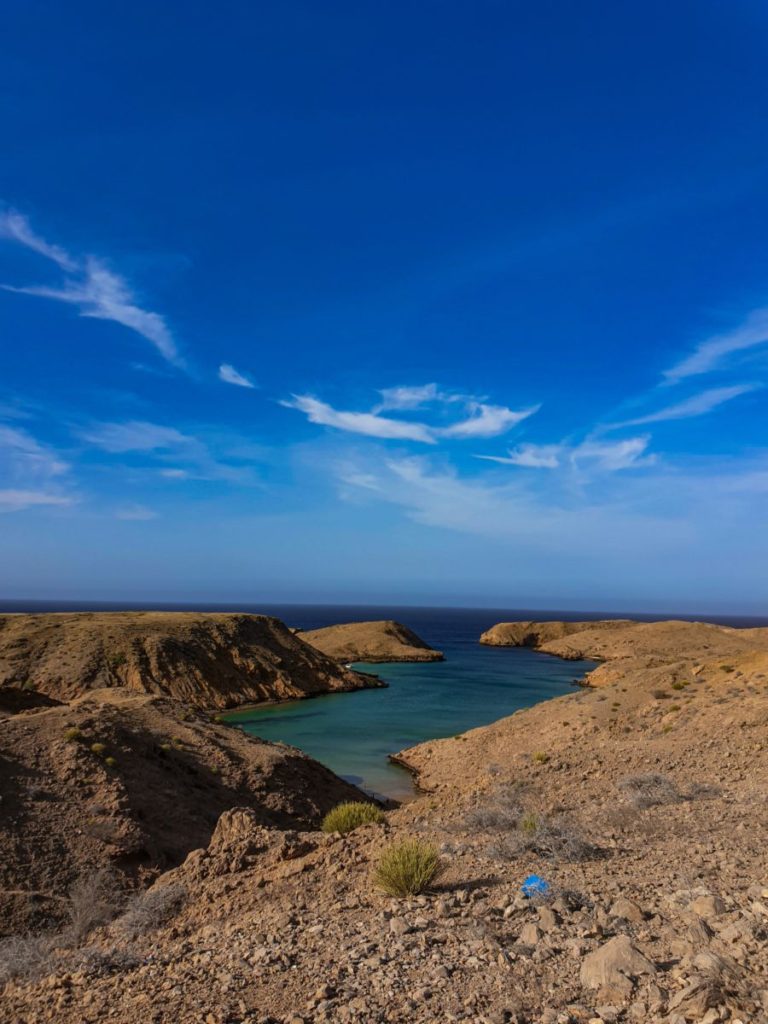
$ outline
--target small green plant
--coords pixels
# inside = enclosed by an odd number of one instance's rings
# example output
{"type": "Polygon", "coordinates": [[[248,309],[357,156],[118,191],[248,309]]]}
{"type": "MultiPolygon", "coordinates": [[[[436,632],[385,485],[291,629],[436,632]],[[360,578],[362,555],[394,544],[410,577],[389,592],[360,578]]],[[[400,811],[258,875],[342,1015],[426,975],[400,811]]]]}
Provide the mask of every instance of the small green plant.
{"type": "Polygon", "coordinates": [[[327,833],[337,833],[346,834],[363,824],[380,823],[385,820],[383,812],[375,804],[363,802],[345,802],[334,808],[326,814],[322,822],[322,830],[327,833]]]}
{"type": "Polygon", "coordinates": [[[533,754],[532,758],[535,763],[546,764],[550,759],[548,754],[540,751],[533,754]]]}
{"type": "Polygon", "coordinates": [[[677,704],[671,704],[668,709],[669,712],[676,712],[681,710],[681,705],[677,704]]]}
{"type": "Polygon", "coordinates": [[[658,700],[668,699],[669,695],[666,691],[662,690],[653,690],[653,697],[658,700]]]}
{"type": "Polygon", "coordinates": [[[428,889],[444,870],[444,866],[434,845],[419,839],[404,839],[388,847],[383,853],[375,869],[373,877],[376,887],[388,895],[402,897],[416,895],[428,889]]]}
{"type": "Polygon", "coordinates": [[[105,763],[108,767],[113,768],[116,766],[117,762],[115,758],[110,756],[105,758],[105,763]]]}
{"type": "Polygon", "coordinates": [[[83,738],[83,734],[81,730],[75,727],[64,730],[64,739],[68,742],[75,742],[83,738]]]}
{"type": "Polygon", "coordinates": [[[676,681],[671,684],[671,688],[676,691],[680,691],[684,689],[686,685],[684,682],[676,681]]]}
{"type": "Polygon", "coordinates": [[[218,724],[224,724],[224,717],[220,714],[218,714],[214,716],[213,721],[218,724]]]}
{"type": "Polygon", "coordinates": [[[106,750],[106,745],[100,742],[96,742],[91,745],[90,749],[92,753],[98,756],[102,755],[106,750]]]}
{"type": "Polygon", "coordinates": [[[527,812],[520,817],[518,824],[518,828],[523,832],[527,834],[534,834],[539,826],[539,818],[534,812],[527,812]]]}
{"type": "Polygon", "coordinates": [[[109,660],[109,665],[112,670],[116,669],[122,666],[127,663],[127,657],[124,653],[120,652],[112,656],[109,660]]]}
{"type": "Polygon", "coordinates": [[[172,744],[169,742],[164,742],[160,745],[160,749],[164,751],[170,751],[172,748],[172,744]]]}
{"type": "Polygon", "coordinates": [[[662,728],[662,733],[667,734],[672,731],[673,727],[671,724],[667,723],[662,728]]]}

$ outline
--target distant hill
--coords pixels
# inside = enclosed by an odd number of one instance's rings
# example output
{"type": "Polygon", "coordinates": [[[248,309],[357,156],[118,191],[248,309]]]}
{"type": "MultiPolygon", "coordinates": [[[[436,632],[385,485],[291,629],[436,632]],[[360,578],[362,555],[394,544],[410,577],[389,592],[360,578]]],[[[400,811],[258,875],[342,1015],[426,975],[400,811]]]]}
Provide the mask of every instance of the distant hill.
{"type": "Polygon", "coordinates": [[[335,625],[320,629],[302,632],[298,635],[318,650],[339,662],[347,663],[356,661],[373,662],[429,662],[443,660],[443,654],[429,646],[411,630],[394,620],[382,620],[335,625]]]}

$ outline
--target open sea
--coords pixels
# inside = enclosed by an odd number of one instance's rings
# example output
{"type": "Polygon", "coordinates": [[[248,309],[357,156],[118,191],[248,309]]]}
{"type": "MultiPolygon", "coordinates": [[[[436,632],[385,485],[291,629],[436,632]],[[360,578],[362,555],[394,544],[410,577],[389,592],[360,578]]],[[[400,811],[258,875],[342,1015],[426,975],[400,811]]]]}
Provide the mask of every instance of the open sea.
{"type": "MultiPolygon", "coordinates": [[[[393,618],[414,630],[422,639],[445,654],[446,661],[428,664],[362,664],[354,666],[381,676],[389,688],[330,695],[228,713],[225,720],[252,734],[296,746],[347,779],[375,794],[405,800],[414,792],[409,773],[388,761],[388,755],[425,740],[450,736],[489,723],[542,700],[569,692],[574,682],[594,665],[590,662],[563,661],[528,649],[484,647],[477,642],[481,633],[497,622],[519,620],[629,618],[651,621],[662,618],[696,619],[704,616],[591,613],[555,610],[481,609],[363,606],[240,604],[190,604],[0,601],[0,612],[103,611],[159,609],[201,611],[235,611],[271,614],[295,628],[310,629],[346,622],[393,618]]],[[[767,625],[767,619],[706,616],[706,620],[732,626],[767,625]]]]}

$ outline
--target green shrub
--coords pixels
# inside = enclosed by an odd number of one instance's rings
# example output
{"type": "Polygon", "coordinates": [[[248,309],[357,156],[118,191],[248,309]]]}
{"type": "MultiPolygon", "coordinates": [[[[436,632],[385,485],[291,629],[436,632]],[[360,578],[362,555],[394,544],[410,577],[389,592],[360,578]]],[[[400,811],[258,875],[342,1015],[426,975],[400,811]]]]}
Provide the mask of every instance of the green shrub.
{"type": "Polygon", "coordinates": [[[110,756],[105,759],[105,763],[108,767],[113,768],[116,766],[117,762],[114,757],[110,756]]]}
{"type": "Polygon", "coordinates": [[[91,752],[98,756],[104,753],[106,749],[106,744],[99,742],[94,742],[90,748],[91,752]]]}
{"type": "Polygon", "coordinates": [[[544,764],[549,761],[549,754],[540,751],[533,754],[532,758],[535,763],[544,764]]]}
{"type": "Polygon", "coordinates": [[[435,845],[418,839],[404,839],[390,846],[384,851],[374,872],[374,884],[381,890],[391,896],[404,897],[418,894],[429,888],[445,869],[435,845]]]}
{"type": "Polygon", "coordinates": [[[363,802],[346,802],[339,805],[326,814],[322,822],[322,830],[327,833],[337,832],[343,834],[349,833],[360,825],[383,822],[385,818],[383,813],[375,804],[363,802]]]}
{"type": "Polygon", "coordinates": [[[75,742],[78,740],[82,739],[83,735],[80,729],[73,727],[65,730],[64,735],[64,739],[68,742],[75,742]]]}

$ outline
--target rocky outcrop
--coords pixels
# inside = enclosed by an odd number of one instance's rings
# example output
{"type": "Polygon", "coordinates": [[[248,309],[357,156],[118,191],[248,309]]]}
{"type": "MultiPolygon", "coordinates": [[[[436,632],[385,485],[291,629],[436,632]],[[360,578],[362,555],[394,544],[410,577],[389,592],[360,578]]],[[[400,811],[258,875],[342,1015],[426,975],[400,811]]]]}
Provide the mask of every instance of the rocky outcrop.
{"type": "Polygon", "coordinates": [[[377,663],[392,662],[429,662],[443,660],[443,654],[432,648],[407,627],[392,620],[348,623],[300,633],[301,638],[325,654],[339,662],[346,663],[357,661],[377,663]]]}
{"type": "Polygon", "coordinates": [[[313,695],[383,685],[378,679],[348,670],[296,636],[278,619],[259,615],[162,612],[121,612],[0,616],[0,685],[36,691],[57,700],[69,700],[95,688],[118,686],[145,693],[163,694],[184,700],[197,707],[222,709],[249,703],[302,698],[313,695]]]}
{"type": "Polygon", "coordinates": [[[98,690],[69,704],[20,713],[2,722],[0,796],[4,827],[0,831],[0,920],[7,929],[55,916],[73,882],[103,866],[134,883],[182,861],[191,850],[207,845],[221,813],[236,805],[261,827],[284,829],[316,827],[324,814],[342,801],[362,798],[359,791],[298,750],[256,739],[170,699],[133,694],[124,689],[98,690]]]}
{"type": "Polygon", "coordinates": [[[605,686],[621,678],[627,685],[641,680],[685,684],[705,670],[724,678],[735,672],[744,672],[759,677],[768,670],[768,628],[740,629],[700,622],[673,620],[646,623],[629,620],[601,620],[589,622],[522,622],[498,624],[480,636],[480,643],[498,646],[527,646],[567,660],[592,660],[605,663],[585,676],[585,682],[593,686],[605,686]]]}
{"type": "Polygon", "coordinates": [[[491,646],[519,646],[540,648],[544,645],[586,630],[598,628],[605,632],[616,629],[622,629],[635,624],[629,620],[600,620],[598,621],[526,621],[498,623],[482,634],[480,638],[480,643],[491,646]]]}

